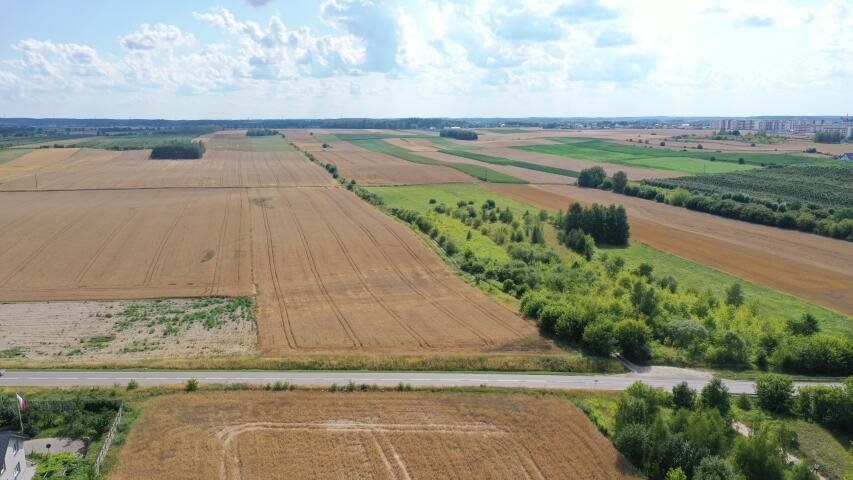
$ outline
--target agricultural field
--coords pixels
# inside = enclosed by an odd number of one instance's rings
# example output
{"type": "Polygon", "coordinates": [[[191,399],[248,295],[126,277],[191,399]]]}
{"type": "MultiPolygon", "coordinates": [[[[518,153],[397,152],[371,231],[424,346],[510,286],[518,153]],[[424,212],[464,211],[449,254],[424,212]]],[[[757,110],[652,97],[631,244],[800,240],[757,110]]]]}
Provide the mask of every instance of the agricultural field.
{"type": "Polygon", "coordinates": [[[268,356],[305,351],[423,353],[458,352],[555,352],[554,347],[540,338],[535,326],[463,282],[420,240],[404,227],[342,189],[301,189],[255,190],[250,192],[254,259],[254,278],[259,290],[258,307],[259,349],[268,356]]]}
{"type": "Polygon", "coordinates": [[[467,478],[641,478],[576,406],[562,398],[490,393],[469,394],[463,393],[373,392],[333,393],[300,391],[296,392],[228,392],[162,396],[148,401],[127,439],[110,477],[117,480],[159,478],[166,476],[231,479],[268,479],[271,470],[286,478],[441,478],[455,475],[467,478]]]}
{"type": "Polygon", "coordinates": [[[792,165],[779,168],[768,168],[742,172],[686,177],[646,182],[652,185],[671,189],[684,188],[692,192],[714,195],[745,195],[751,198],[769,202],[785,203],[796,202],[809,203],[831,208],[853,207],[853,167],[842,165],[792,165]]]}
{"type": "Polygon", "coordinates": [[[8,148],[4,149],[0,149],[0,164],[8,162],[28,153],[30,153],[34,149],[26,148],[8,148]]]}
{"type": "Polygon", "coordinates": [[[311,152],[320,162],[335,164],[341,177],[349,179],[355,179],[358,183],[366,185],[381,185],[468,182],[472,180],[469,176],[459,171],[437,165],[426,165],[410,162],[393,156],[362,149],[351,148],[350,151],[343,151],[340,148],[311,152]]]}
{"type": "MultiPolygon", "coordinates": [[[[684,175],[678,172],[654,169],[627,165],[604,163],[533,152],[517,148],[513,146],[485,146],[477,150],[476,153],[501,158],[505,158],[516,161],[579,172],[584,169],[597,166],[602,167],[608,175],[612,175],[618,171],[624,171],[631,180],[635,180],[678,177],[684,175]]],[[[535,140],[537,146],[543,146],[540,140],[535,140]]]]}
{"type": "Polygon", "coordinates": [[[88,148],[112,150],[127,150],[150,149],[159,144],[177,141],[191,141],[196,135],[183,134],[179,135],[165,135],[124,135],[91,137],[72,142],[66,144],[67,147],[80,148],[88,148]]]}
{"type": "Polygon", "coordinates": [[[378,153],[382,153],[390,155],[415,163],[430,165],[439,165],[455,169],[475,178],[486,182],[499,183],[527,183],[525,180],[481,166],[468,163],[462,163],[444,162],[423,156],[405,149],[381,140],[373,139],[366,140],[352,140],[351,142],[358,146],[378,153]]]}
{"type": "Polygon", "coordinates": [[[475,160],[485,163],[500,165],[507,165],[569,177],[575,178],[578,176],[578,172],[571,170],[543,165],[500,157],[496,157],[475,152],[471,152],[463,150],[451,150],[441,149],[439,152],[475,160]]]}
{"type": "MultiPolygon", "coordinates": [[[[668,150],[619,145],[600,140],[569,138],[559,145],[537,145],[516,147],[526,151],[561,156],[581,160],[609,163],[630,166],[673,171],[695,174],[702,174],[746,170],[755,167],[751,165],[737,163],[737,157],[734,162],[723,160],[723,156],[733,154],[697,154],[693,152],[675,152],[668,150]],[[710,157],[717,155],[721,158],[716,161],[711,161],[710,157]]],[[[742,154],[746,162],[747,154],[742,154]]],[[[551,140],[562,140],[557,137],[551,140]]],[[[753,164],[752,157],[748,157],[753,164]]]]}

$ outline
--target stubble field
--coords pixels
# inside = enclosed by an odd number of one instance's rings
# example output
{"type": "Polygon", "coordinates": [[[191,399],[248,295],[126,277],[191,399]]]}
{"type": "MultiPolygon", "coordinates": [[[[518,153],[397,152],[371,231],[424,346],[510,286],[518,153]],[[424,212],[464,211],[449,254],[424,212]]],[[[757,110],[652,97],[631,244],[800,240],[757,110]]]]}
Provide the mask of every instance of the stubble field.
{"type": "Polygon", "coordinates": [[[411,393],[374,392],[364,393],[286,392],[282,393],[234,392],[159,397],[150,401],[129,436],[110,479],[196,478],[203,479],[330,478],[400,479],[457,478],[595,479],[640,478],[609,442],[578,409],[564,399],[524,395],[411,393]]]}

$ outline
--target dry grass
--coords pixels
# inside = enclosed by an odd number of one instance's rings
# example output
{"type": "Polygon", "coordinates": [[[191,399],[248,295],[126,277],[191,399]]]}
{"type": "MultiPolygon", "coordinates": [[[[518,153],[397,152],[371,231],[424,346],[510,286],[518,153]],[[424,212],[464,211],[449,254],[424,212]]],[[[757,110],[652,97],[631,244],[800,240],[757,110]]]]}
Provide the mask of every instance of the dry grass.
{"type": "Polygon", "coordinates": [[[149,401],[131,433],[109,478],[120,480],[157,478],[252,479],[281,478],[382,478],[405,479],[428,478],[639,478],[623,458],[578,409],[564,399],[526,395],[390,392],[333,393],[317,392],[220,392],[160,397],[149,401]]]}
{"type": "Polygon", "coordinates": [[[471,177],[459,171],[435,165],[428,165],[418,164],[380,153],[373,152],[353,146],[346,151],[339,150],[344,145],[353,145],[345,142],[338,142],[333,149],[314,153],[315,157],[322,162],[335,164],[341,176],[350,179],[356,179],[358,183],[366,185],[387,185],[468,182],[474,181],[471,177]]]}

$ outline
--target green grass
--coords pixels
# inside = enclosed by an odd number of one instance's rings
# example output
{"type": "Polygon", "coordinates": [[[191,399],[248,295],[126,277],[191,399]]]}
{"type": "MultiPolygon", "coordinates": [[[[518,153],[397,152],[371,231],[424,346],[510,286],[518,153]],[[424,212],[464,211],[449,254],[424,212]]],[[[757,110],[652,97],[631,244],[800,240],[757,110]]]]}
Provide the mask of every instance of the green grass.
{"type": "Polygon", "coordinates": [[[258,136],[248,137],[252,151],[259,152],[291,151],[296,151],[294,147],[289,142],[287,139],[283,138],[279,135],[273,135],[269,136],[258,136]]]}
{"type": "Polygon", "coordinates": [[[610,163],[622,165],[674,171],[692,174],[709,174],[748,170],[758,166],[769,165],[784,165],[808,163],[827,162],[819,158],[801,155],[741,152],[719,152],[695,149],[679,151],[653,145],[643,146],[620,144],[606,140],[570,137],[549,138],[560,143],[553,145],[518,146],[513,148],[540,153],[562,156],[582,160],[610,163]],[[741,158],[745,164],[739,164],[741,158]]]}
{"type": "Polygon", "coordinates": [[[128,135],[126,136],[104,136],[70,144],[67,146],[114,150],[127,150],[150,149],[161,144],[173,142],[187,142],[196,137],[192,135],[128,135]]]}
{"type": "Polygon", "coordinates": [[[571,170],[528,162],[487,155],[474,152],[470,152],[462,150],[450,149],[443,149],[439,152],[458,156],[496,165],[507,165],[569,177],[574,178],[578,178],[578,172],[571,170]]]}
{"type": "Polygon", "coordinates": [[[6,163],[34,150],[36,149],[22,148],[13,148],[11,149],[0,149],[0,164],[6,163]]]}
{"type": "Polygon", "coordinates": [[[528,182],[519,178],[476,165],[448,162],[444,162],[419,155],[413,152],[389,143],[376,139],[370,139],[366,140],[350,140],[351,143],[366,149],[379,153],[390,155],[415,163],[442,166],[452,168],[484,181],[494,183],[504,183],[523,184],[528,182]]]}
{"type": "MultiPolygon", "coordinates": [[[[725,289],[737,281],[741,285],[748,304],[752,304],[760,316],[771,322],[783,322],[790,318],[797,318],[804,312],[811,312],[819,321],[824,332],[853,335],[853,319],[839,312],[815,305],[782,292],[761,286],[743,279],[657,249],[633,240],[629,247],[601,249],[606,253],[622,256],[630,269],[644,262],[654,266],[654,275],[659,278],[671,275],[677,279],[680,288],[693,288],[699,291],[710,290],[718,296],[725,296],[725,289]]],[[[367,187],[371,191],[385,198],[390,205],[422,211],[428,210],[441,202],[454,207],[459,200],[473,200],[477,208],[488,199],[495,200],[500,206],[508,206],[517,217],[525,211],[538,212],[539,208],[496,193],[476,185],[464,184],[434,184],[399,187],[367,187]],[[429,198],[436,198],[436,205],[429,205],[429,198]]],[[[551,229],[546,229],[546,240],[558,253],[566,249],[556,243],[556,237],[551,229]]],[[[453,239],[460,246],[465,245],[464,236],[467,232],[467,228],[454,233],[453,239]],[[463,241],[457,241],[458,235],[463,235],[463,241]]],[[[473,232],[474,240],[478,233],[473,232]]]]}

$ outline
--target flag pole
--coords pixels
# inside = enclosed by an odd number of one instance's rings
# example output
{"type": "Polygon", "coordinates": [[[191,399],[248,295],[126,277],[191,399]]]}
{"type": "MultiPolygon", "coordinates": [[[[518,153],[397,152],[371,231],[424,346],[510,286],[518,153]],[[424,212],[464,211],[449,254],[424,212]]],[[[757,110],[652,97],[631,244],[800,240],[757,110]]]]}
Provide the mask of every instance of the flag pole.
{"type": "Polygon", "coordinates": [[[23,433],[24,432],[22,418],[22,413],[20,401],[17,401],[17,398],[16,401],[16,402],[18,406],[19,420],[21,433],[23,433]]]}

